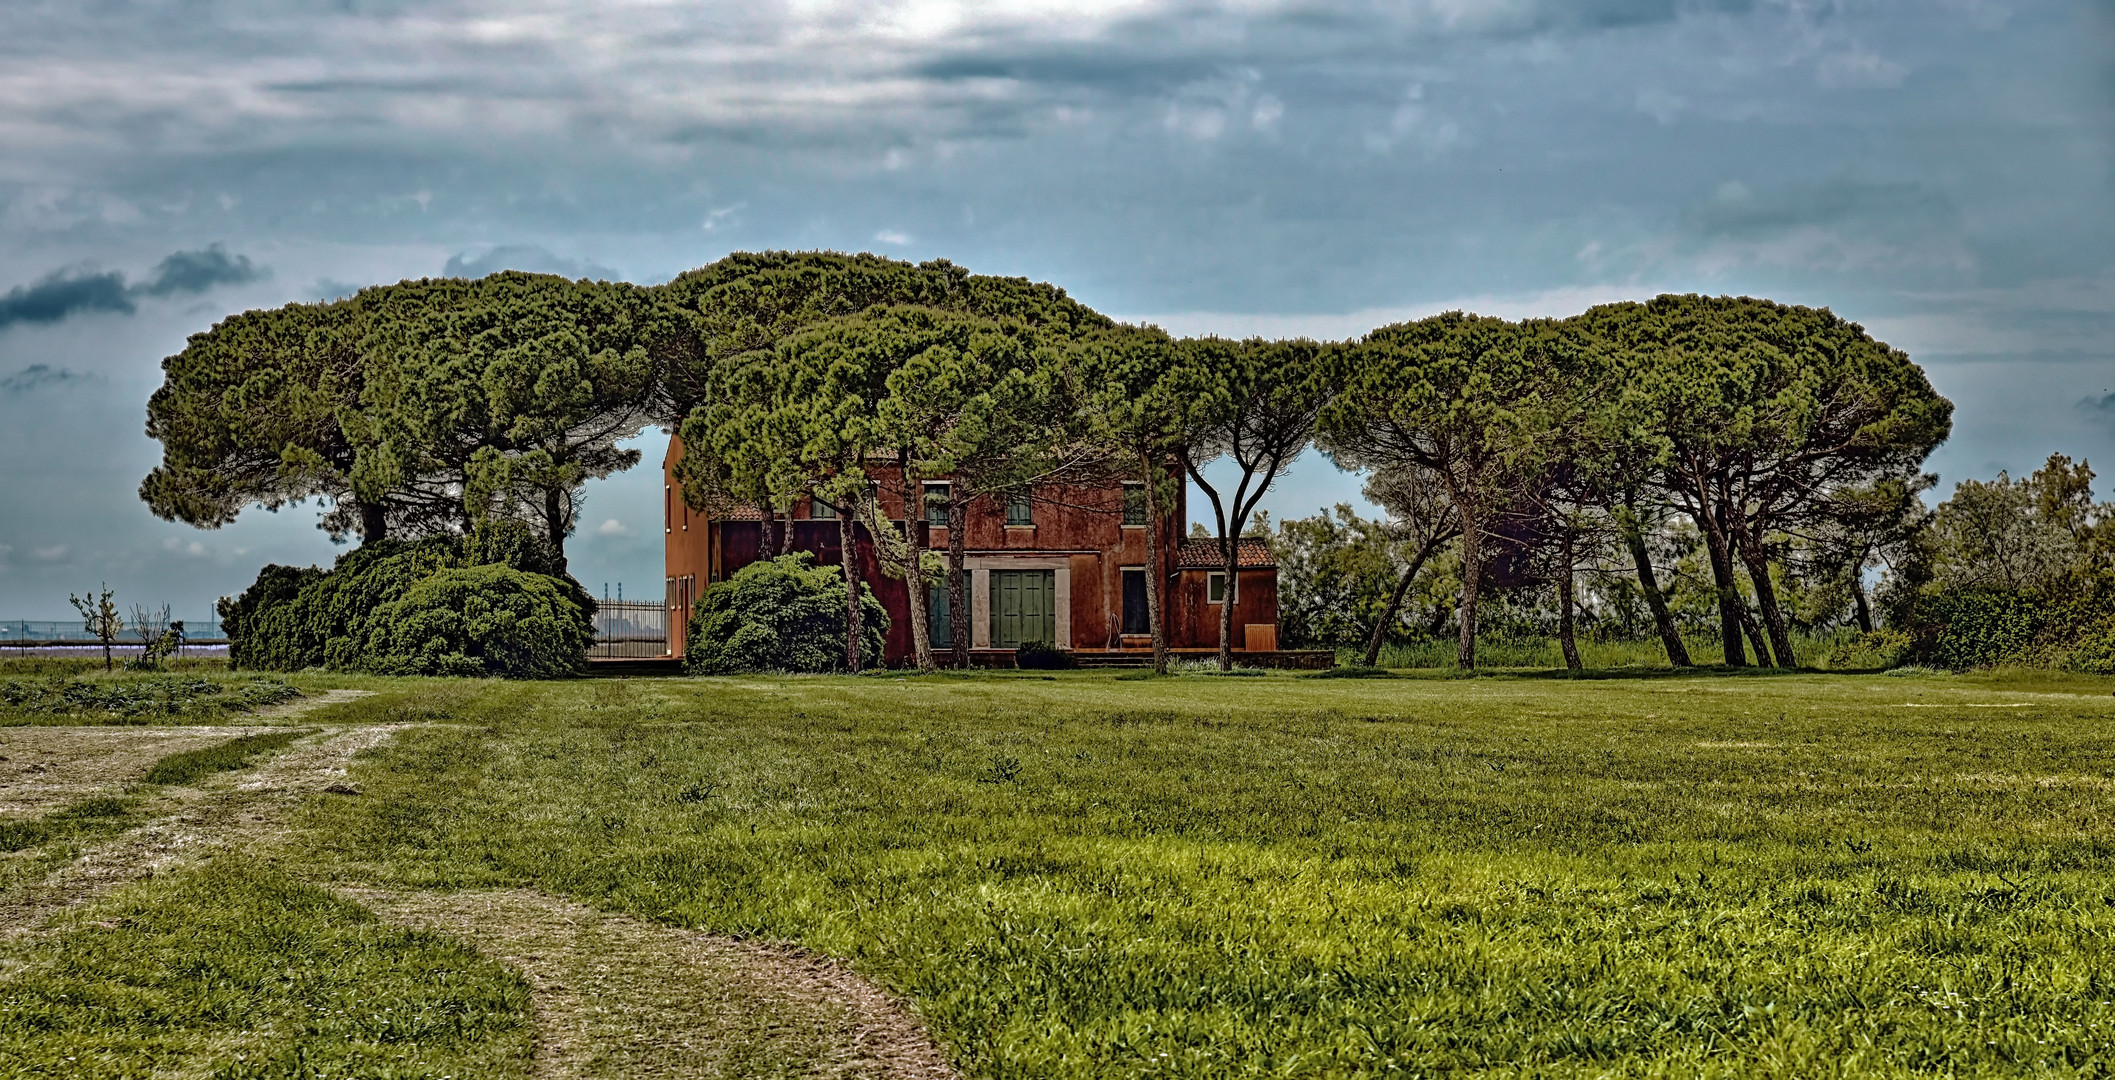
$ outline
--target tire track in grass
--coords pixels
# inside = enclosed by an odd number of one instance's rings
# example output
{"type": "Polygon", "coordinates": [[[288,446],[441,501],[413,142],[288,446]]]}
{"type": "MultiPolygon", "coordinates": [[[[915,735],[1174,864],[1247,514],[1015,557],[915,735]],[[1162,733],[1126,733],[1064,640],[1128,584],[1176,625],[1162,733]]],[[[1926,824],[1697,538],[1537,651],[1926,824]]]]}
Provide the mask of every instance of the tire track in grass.
{"type": "Polygon", "coordinates": [[[550,1080],[598,1077],[802,1077],[940,1080],[957,1076],[912,1009],[833,961],[795,949],[684,930],[608,913],[530,890],[442,892],[344,887],[340,891],[399,925],[448,932],[523,973],[532,985],[539,1031],[533,1076],[550,1080]]]}
{"type": "MultiPolygon", "coordinates": [[[[912,1009],[837,963],[793,948],[720,937],[603,912],[530,890],[443,892],[341,888],[340,892],[399,925],[448,933],[522,972],[533,988],[539,1029],[535,1074],[540,1077],[799,1077],[946,1080],[957,1075],[912,1009]]],[[[345,779],[353,757],[416,724],[317,729],[293,739],[283,752],[236,773],[218,769],[268,745],[209,748],[200,756],[197,788],[168,787],[141,808],[154,820],[91,848],[38,883],[0,896],[0,939],[41,931],[60,915],[104,897],[117,887],[226,856],[275,860],[295,811],[310,794],[333,790],[359,797],[345,779]]],[[[259,714],[282,721],[362,695],[362,691],[334,691],[259,714]]]]}

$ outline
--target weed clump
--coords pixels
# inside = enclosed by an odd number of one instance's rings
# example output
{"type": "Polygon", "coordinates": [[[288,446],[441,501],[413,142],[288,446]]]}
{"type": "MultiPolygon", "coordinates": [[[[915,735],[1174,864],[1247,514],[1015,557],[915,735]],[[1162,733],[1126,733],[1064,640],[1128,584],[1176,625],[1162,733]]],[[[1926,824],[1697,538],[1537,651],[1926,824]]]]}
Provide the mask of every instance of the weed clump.
{"type": "Polygon", "coordinates": [[[57,677],[38,681],[10,680],[0,684],[0,718],[9,712],[29,721],[62,717],[71,721],[144,723],[173,718],[210,719],[278,704],[302,695],[292,687],[276,679],[252,679],[232,683],[178,676],[149,677],[91,681],[57,677]]]}

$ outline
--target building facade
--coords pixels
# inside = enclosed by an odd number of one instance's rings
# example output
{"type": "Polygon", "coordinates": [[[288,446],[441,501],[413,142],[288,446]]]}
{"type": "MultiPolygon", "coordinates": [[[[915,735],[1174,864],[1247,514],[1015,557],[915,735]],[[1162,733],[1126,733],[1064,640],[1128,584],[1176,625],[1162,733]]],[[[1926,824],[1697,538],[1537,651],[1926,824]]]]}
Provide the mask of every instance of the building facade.
{"type": "MultiPolygon", "coordinates": [[[[1233,646],[1239,651],[1273,652],[1277,647],[1277,572],[1267,547],[1261,540],[1242,540],[1236,580],[1226,582],[1216,542],[1181,536],[1186,509],[1181,500],[1161,522],[1160,564],[1150,567],[1143,486],[1046,484],[1013,498],[979,497],[968,508],[965,543],[969,611],[960,619],[949,609],[944,586],[924,590],[936,651],[952,647],[954,633],[968,633],[973,653],[998,654],[1035,640],[1076,652],[1149,652],[1152,639],[1146,600],[1146,574],[1159,573],[1164,583],[1162,620],[1171,650],[1193,653],[1217,651],[1222,604],[1234,604],[1233,646]]],[[[688,507],[673,471],[683,451],[679,437],[672,437],[663,465],[670,651],[682,657],[688,614],[701,593],[759,558],[763,522],[753,507],[711,517],[688,507]]],[[[864,526],[853,526],[859,573],[891,616],[883,662],[901,665],[912,655],[908,584],[883,573],[864,526]]],[[[821,565],[840,565],[841,525],[827,505],[805,501],[777,523],[792,550],[810,552],[821,565]]],[[[869,469],[879,484],[882,507],[898,528],[918,529],[926,547],[944,553],[950,544],[944,510],[913,507],[908,522],[892,469],[869,469]]],[[[927,484],[930,495],[943,495],[946,480],[927,484]]]]}

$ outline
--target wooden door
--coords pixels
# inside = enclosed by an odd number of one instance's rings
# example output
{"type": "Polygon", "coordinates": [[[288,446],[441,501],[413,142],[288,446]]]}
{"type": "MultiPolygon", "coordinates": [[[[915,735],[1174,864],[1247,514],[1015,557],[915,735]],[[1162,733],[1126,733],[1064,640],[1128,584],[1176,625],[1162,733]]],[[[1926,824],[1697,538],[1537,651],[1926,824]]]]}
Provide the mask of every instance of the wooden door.
{"type": "Polygon", "coordinates": [[[1055,645],[1055,572],[1051,570],[994,570],[990,576],[991,610],[991,644],[997,648],[1014,648],[1031,640],[1055,645]]]}

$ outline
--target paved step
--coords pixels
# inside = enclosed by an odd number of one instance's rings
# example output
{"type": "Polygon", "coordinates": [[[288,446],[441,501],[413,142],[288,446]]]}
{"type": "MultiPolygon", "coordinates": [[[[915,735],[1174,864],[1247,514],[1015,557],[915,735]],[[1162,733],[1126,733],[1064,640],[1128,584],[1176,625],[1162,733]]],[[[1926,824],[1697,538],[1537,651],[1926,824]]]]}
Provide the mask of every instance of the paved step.
{"type": "Polygon", "coordinates": [[[682,660],[661,657],[657,658],[611,658],[605,659],[589,658],[586,675],[593,677],[677,676],[683,673],[682,660]]]}

